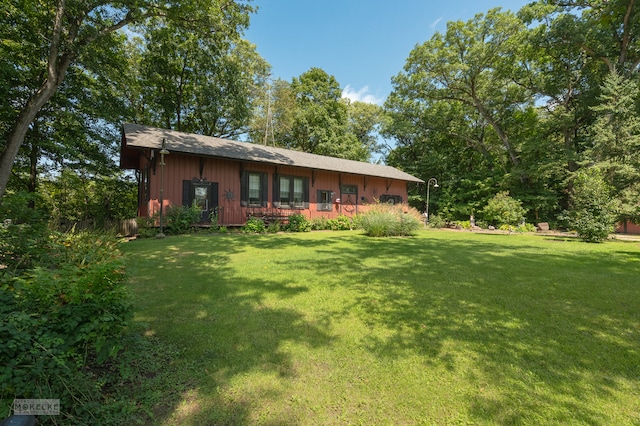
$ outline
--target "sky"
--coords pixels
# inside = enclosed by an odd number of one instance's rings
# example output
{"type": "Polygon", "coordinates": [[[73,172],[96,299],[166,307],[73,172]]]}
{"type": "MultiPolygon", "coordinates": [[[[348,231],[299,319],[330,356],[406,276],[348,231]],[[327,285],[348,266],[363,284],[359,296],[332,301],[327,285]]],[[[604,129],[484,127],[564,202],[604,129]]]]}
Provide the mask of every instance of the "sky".
{"type": "Polygon", "coordinates": [[[336,78],[343,91],[343,96],[355,101],[362,101],[381,105],[392,90],[391,78],[401,72],[412,49],[428,40],[437,32],[445,33],[447,21],[467,21],[478,13],[483,13],[495,7],[516,11],[533,0],[254,0],[250,3],[259,10],[251,16],[250,26],[245,32],[245,38],[256,45],[258,53],[272,66],[271,78],[289,81],[316,66],[336,78]]]}

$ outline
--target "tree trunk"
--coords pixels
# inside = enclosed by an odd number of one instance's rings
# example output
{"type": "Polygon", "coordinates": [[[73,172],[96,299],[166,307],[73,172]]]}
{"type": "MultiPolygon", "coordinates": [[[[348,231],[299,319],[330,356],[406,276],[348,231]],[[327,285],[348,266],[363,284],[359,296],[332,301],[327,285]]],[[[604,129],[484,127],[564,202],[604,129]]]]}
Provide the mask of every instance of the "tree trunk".
{"type": "Polygon", "coordinates": [[[66,5],[65,0],[58,0],[50,48],[48,53],[47,70],[47,77],[37,92],[31,96],[20,112],[12,129],[0,157],[0,202],[4,196],[13,165],[30,126],[43,106],[50,100],[65,77],[68,67],[75,56],[70,53],[60,56],[62,23],[66,5]]]}
{"type": "Polygon", "coordinates": [[[49,101],[56,91],[57,85],[47,80],[42,86],[39,91],[34,94],[21,111],[7,140],[4,148],[0,156],[0,201],[4,195],[14,162],[21,146],[24,140],[29,127],[42,107],[49,101]]]}

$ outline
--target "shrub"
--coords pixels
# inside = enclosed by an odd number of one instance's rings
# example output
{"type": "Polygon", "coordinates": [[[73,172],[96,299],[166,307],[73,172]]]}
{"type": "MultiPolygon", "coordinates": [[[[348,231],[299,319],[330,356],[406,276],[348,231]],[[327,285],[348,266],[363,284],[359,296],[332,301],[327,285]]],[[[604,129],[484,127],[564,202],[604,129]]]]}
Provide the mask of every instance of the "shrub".
{"type": "Polygon", "coordinates": [[[351,218],[345,215],[341,215],[336,218],[328,220],[329,229],[336,231],[341,230],[353,230],[353,222],[351,218]]]}
{"type": "Polygon", "coordinates": [[[0,266],[0,274],[19,274],[39,263],[45,262],[49,255],[49,236],[50,232],[48,227],[49,213],[47,206],[39,195],[30,193],[22,192],[18,193],[5,195],[0,204],[0,266]]]}
{"type": "Polygon", "coordinates": [[[74,234],[51,234],[49,246],[50,254],[46,261],[16,276],[0,275],[0,315],[3,319],[0,331],[0,398],[11,399],[16,397],[33,398],[59,398],[63,406],[76,413],[100,397],[99,386],[88,373],[90,368],[114,356],[121,347],[121,338],[131,314],[124,281],[124,272],[115,237],[92,233],[74,234]]]}
{"type": "Polygon", "coordinates": [[[379,204],[374,206],[359,218],[359,222],[364,230],[366,235],[377,237],[396,236],[402,236],[411,235],[422,226],[421,218],[417,210],[413,209],[405,213],[401,205],[379,204]]]}
{"type": "Polygon", "coordinates": [[[247,233],[263,233],[267,230],[264,223],[261,219],[254,217],[250,217],[247,221],[241,228],[242,232],[247,233]]]}
{"type": "Polygon", "coordinates": [[[607,238],[610,233],[614,231],[617,218],[615,214],[616,204],[610,194],[610,189],[604,180],[601,170],[595,168],[579,170],[575,176],[573,189],[570,200],[571,204],[571,210],[566,214],[570,228],[575,229],[579,238],[587,242],[599,242],[607,238]]]}
{"type": "Polygon", "coordinates": [[[311,229],[311,224],[305,215],[301,214],[293,214],[288,217],[289,222],[286,229],[292,232],[309,232],[311,229]]]}
{"type": "Polygon", "coordinates": [[[439,215],[431,215],[429,218],[428,223],[428,227],[435,228],[443,228],[446,226],[446,222],[445,218],[439,215]]]}
{"type": "Polygon", "coordinates": [[[283,227],[283,226],[280,221],[276,221],[278,220],[275,221],[268,224],[270,225],[266,226],[266,232],[271,233],[276,233],[281,231],[283,227]]]}
{"type": "Polygon", "coordinates": [[[469,230],[473,227],[471,227],[471,222],[468,220],[464,221],[455,221],[454,224],[455,224],[457,228],[462,229],[469,230]]]}
{"type": "Polygon", "coordinates": [[[311,220],[311,229],[314,230],[329,230],[331,229],[329,221],[329,219],[324,216],[320,217],[318,217],[311,220]]]}
{"type": "Polygon", "coordinates": [[[496,225],[511,225],[516,226],[524,221],[526,211],[522,206],[521,202],[510,197],[508,191],[497,193],[493,198],[491,198],[483,210],[484,219],[496,225]]]}
{"type": "Polygon", "coordinates": [[[201,208],[195,203],[191,207],[182,206],[171,206],[167,208],[165,229],[168,234],[184,234],[191,230],[191,225],[201,222],[201,208]]]}
{"type": "Polygon", "coordinates": [[[516,232],[522,232],[520,233],[529,232],[536,232],[536,230],[537,230],[535,225],[528,223],[522,223],[516,228],[516,232]]]}

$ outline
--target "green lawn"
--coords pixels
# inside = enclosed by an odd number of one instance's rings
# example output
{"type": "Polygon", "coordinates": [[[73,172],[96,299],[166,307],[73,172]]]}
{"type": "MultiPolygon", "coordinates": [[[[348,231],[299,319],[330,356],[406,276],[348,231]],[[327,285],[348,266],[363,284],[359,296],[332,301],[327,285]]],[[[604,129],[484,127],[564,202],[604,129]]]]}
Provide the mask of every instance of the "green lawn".
{"type": "Polygon", "coordinates": [[[158,424],[258,424],[281,425],[314,424],[532,424],[640,424],[640,242],[583,243],[573,239],[530,235],[495,235],[426,230],[411,238],[373,239],[356,232],[321,232],[300,234],[187,236],[134,241],[123,245],[135,306],[135,326],[143,333],[180,349],[168,369],[170,388],[162,390],[153,414],[158,424]]]}

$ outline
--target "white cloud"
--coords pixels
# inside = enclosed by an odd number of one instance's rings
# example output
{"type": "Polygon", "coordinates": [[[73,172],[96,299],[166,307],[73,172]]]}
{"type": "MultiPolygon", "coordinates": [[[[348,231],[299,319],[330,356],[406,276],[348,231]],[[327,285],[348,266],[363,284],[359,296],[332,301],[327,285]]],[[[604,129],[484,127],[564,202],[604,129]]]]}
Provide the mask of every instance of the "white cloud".
{"type": "Polygon", "coordinates": [[[437,19],[432,23],[430,25],[431,30],[434,30],[439,23],[443,20],[443,17],[440,17],[437,19]]]}
{"type": "Polygon", "coordinates": [[[342,90],[342,97],[348,99],[353,102],[362,102],[380,105],[382,104],[384,100],[375,96],[375,95],[369,93],[369,87],[365,86],[359,90],[358,90],[348,85],[342,90]]]}

